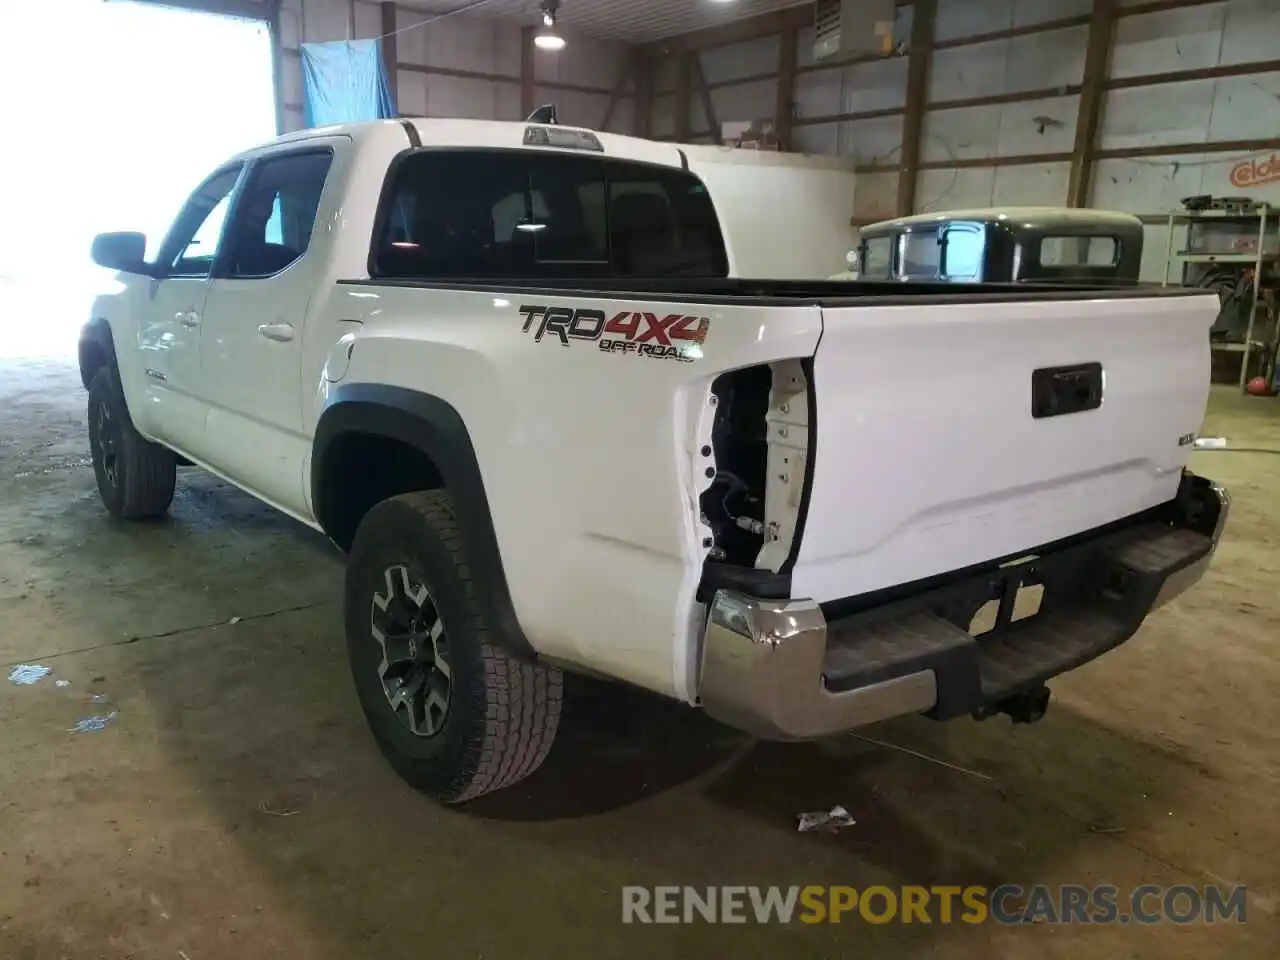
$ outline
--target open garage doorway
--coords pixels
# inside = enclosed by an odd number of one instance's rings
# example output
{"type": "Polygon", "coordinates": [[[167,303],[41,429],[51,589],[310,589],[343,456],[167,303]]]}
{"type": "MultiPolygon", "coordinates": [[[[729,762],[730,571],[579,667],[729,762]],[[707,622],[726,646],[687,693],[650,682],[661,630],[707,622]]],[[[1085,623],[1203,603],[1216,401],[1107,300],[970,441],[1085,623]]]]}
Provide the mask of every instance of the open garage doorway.
{"type": "Polygon", "coordinates": [[[0,35],[6,38],[6,56],[0,60],[0,121],[7,135],[0,172],[0,357],[71,354],[95,293],[114,284],[111,274],[93,266],[87,255],[93,235],[106,230],[137,230],[147,233],[149,254],[154,252],[187,193],[227,156],[274,136],[276,129],[272,47],[267,23],[185,10],[130,0],[8,0],[0,5],[0,35]]]}

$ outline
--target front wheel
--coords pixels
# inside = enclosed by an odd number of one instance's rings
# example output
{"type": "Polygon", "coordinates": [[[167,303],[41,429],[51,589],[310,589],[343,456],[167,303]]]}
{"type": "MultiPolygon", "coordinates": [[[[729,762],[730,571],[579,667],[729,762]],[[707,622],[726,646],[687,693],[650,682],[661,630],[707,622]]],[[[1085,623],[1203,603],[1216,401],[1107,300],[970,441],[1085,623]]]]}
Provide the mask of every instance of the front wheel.
{"type": "Polygon", "coordinates": [[[537,770],[549,752],[557,730],[562,705],[562,675],[559,670],[514,659],[499,644],[486,612],[481,606],[462,547],[452,501],[445,491],[424,491],[394,497],[375,506],[360,523],[348,560],[345,585],[345,629],[350,663],[359,700],[381,752],[405,782],[441,801],[455,804],[516,783],[537,770]]]}
{"type": "Polygon", "coordinates": [[[92,377],[89,387],[88,412],[90,445],[97,484],[102,502],[111,514],[122,519],[138,519],[157,516],[166,512],[172,502],[176,483],[176,458],[169,450],[147,440],[138,433],[130,418],[123,393],[110,366],[103,365],[92,377]]]}

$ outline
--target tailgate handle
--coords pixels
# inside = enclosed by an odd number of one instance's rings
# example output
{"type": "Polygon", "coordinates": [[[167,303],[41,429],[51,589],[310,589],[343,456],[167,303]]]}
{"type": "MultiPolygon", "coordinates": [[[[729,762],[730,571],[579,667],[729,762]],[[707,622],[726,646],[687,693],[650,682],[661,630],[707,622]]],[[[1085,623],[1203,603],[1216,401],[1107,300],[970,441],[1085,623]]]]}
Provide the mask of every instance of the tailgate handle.
{"type": "Polygon", "coordinates": [[[1104,378],[1102,365],[1095,362],[1070,366],[1036,369],[1032,374],[1032,417],[1039,419],[1097,409],[1102,404],[1104,378]]]}

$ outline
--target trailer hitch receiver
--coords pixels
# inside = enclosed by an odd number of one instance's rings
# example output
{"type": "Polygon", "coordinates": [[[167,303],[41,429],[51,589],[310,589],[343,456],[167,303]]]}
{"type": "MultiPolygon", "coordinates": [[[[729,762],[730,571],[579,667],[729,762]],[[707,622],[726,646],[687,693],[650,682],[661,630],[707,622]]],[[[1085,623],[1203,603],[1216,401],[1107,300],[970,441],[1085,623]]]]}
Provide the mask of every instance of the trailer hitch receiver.
{"type": "Polygon", "coordinates": [[[982,720],[998,714],[1006,714],[1014,724],[1035,722],[1043,718],[1047,710],[1050,697],[1050,691],[1047,686],[1042,685],[989,704],[974,712],[975,719],[982,720]]]}

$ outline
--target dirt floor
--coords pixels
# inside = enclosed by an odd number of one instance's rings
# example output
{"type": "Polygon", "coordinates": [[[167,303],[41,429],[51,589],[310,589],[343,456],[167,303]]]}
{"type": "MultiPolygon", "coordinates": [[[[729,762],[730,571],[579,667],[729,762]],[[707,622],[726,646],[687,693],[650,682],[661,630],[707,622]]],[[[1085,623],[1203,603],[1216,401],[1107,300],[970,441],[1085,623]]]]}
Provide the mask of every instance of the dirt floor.
{"type": "MultiPolygon", "coordinates": [[[[439,958],[652,957],[1257,958],[1280,956],[1280,551],[1280,455],[1201,452],[1193,466],[1230,486],[1236,505],[1214,569],[1196,590],[1154,616],[1132,642],[1054,685],[1054,704],[1040,725],[902,720],[863,731],[868,738],[789,746],[753,743],[685,709],[587,683],[574,688],[561,738],[547,766],[530,782],[462,810],[442,809],[402,786],[374,751],[349,685],[339,619],[340,558],[319,538],[225,485],[193,471],[183,475],[171,520],[138,526],[109,522],[98,502],[87,457],[82,390],[69,361],[0,361],[0,772],[0,959],[119,958],[189,960],[439,958]],[[962,884],[1247,884],[1245,925],[868,924],[622,926],[623,885],[962,884]],[[796,813],[843,804],[858,822],[835,834],[797,834],[796,813]],[[30,687],[6,680],[14,664],[50,666],[52,673],[30,687]],[[78,721],[106,716],[105,729],[75,732],[78,721]]],[[[1217,390],[1205,432],[1280,451],[1280,401],[1243,398],[1217,390]]]]}

